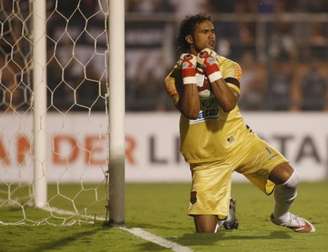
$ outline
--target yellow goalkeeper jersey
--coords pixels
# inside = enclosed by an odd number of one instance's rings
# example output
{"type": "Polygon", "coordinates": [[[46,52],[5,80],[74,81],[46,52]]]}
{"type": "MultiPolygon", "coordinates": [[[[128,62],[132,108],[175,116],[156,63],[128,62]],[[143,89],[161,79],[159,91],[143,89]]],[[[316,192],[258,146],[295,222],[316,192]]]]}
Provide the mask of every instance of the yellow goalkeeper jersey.
{"type": "MultiPolygon", "coordinates": [[[[247,138],[248,131],[241,115],[238,105],[231,111],[227,113],[221,108],[213,94],[208,97],[200,97],[201,107],[198,118],[194,120],[189,120],[181,114],[180,121],[180,146],[182,154],[188,163],[193,164],[218,160],[224,161],[235,148],[247,138]]],[[[240,93],[239,81],[241,76],[241,69],[238,63],[224,57],[218,55],[217,59],[220,70],[228,86],[235,92],[240,93]]],[[[180,91],[183,86],[179,67],[178,63],[165,80],[165,88],[176,104],[179,100],[180,91]]],[[[198,72],[197,81],[197,86],[202,87],[207,80],[205,76],[198,72]]]]}

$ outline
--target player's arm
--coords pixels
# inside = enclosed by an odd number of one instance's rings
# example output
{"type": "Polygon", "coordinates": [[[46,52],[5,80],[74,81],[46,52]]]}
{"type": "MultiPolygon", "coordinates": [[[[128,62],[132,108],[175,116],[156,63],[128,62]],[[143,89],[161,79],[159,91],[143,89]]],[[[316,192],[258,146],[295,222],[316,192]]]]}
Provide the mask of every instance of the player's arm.
{"type": "MultiPolygon", "coordinates": [[[[212,91],[218,102],[224,111],[227,112],[233,110],[237,103],[239,98],[239,94],[234,89],[230,88],[228,84],[222,75],[219,67],[216,60],[215,52],[210,49],[206,48],[201,51],[197,56],[198,62],[201,66],[205,72],[209,79],[212,91]]],[[[230,81],[234,81],[231,77],[230,81]]]]}
{"type": "Polygon", "coordinates": [[[200,103],[196,81],[196,72],[197,59],[195,55],[187,54],[182,54],[179,61],[179,68],[175,67],[171,72],[165,79],[165,87],[166,91],[172,98],[176,106],[179,110],[186,118],[191,119],[195,119],[198,117],[200,109],[200,103]],[[179,86],[178,79],[177,81],[178,76],[182,76],[182,87],[179,86]]]}
{"type": "Polygon", "coordinates": [[[191,119],[195,119],[198,117],[200,109],[200,102],[197,85],[197,80],[196,76],[197,70],[196,71],[197,61],[197,56],[190,54],[182,54],[180,58],[181,60],[181,73],[183,86],[182,91],[181,99],[179,100],[178,107],[181,112],[186,118],[191,119]]]}
{"type": "Polygon", "coordinates": [[[169,95],[173,102],[176,107],[179,102],[180,98],[179,92],[177,88],[177,72],[181,70],[179,70],[177,65],[174,66],[174,67],[166,77],[165,76],[164,83],[164,88],[167,94],[169,95]]]}

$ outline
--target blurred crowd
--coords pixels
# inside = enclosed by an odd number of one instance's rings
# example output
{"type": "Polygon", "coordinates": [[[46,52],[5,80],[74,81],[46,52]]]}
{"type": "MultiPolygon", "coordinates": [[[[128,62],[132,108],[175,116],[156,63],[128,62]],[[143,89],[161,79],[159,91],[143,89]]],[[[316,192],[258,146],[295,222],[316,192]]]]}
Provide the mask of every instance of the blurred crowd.
{"type": "MultiPolygon", "coordinates": [[[[312,110],[316,111],[328,110],[328,1],[321,0],[317,1],[299,0],[295,1],[279,0],[198,0],[192,1],[184,0],[172,0],[168,1],[160,0],[128,0],[127,5],[128,13],[134,16],[142,17],[146,20],[157,20],[150,18],[170,13],[178,23],[187,15],[198,13],[205,13],[212,16],[215,22],[217,37],[217,53],[237,61],[242,67],[241,92],[240,107],[245,110],[312,110]],[[311,15],[301,19],[294,18],[301,13],[311,15]],[[308,17],[314,18],[316,14],[325,18],[309,21],[308,17]],[[285,14],[285,19],[280,18],[285,14]]],[[[127,74],[127,84],[128,90],[127,109],[132,110],[167,110],[174,109],[166,98],[158,84],[174,62],[170,61],[167,57],[175,59],[179,56],[175,54],[174,42],[177,32],[177,27],[173,25],[169,31],[164,30],[161,40],[170,40],[161,44],[162,51],[155,52],[153,48],[149,48],[140,59],[139,63],[126,69],[137,68],[127,74]],[[170,48],[170,42],[173,43],[173,47],[170,48]],[[163,69],[161,73],[158,69],[163,69]]]]}
{"type": "Polygon", "coordinates": [[[324,0],[317,0],[313,1],[307,0],[297,0],[293,1],[283,0],[212,0],[192,0],[194,1],[186,0],[127,0],[126,3],[127,13],[139,13],[144,15],[158,13],[171,13],[180,16],[191,15],[199,12],[212,14],[223,13],[237,13],[241,14],[250,13],[262,13],[269,14],[267,13],[288,12],[300,12],[323,13],[328,11],[328,3],[324,0]]]}
{"type": "MultiPolygon", "coordinates": [[[[185,16],[200,13],[212,15],[216,28],[218,53],[236,61],[242,66],[241,92],[240,105],[243,110],[290,110],[319,111],[328,110],[328,0],[298,0],[292,1],[282,0],[126,0],[126,111],[168,111],[174,109],[162,87],[164,77],[170,69],[178,56],[175,49],[178,24],[185,16]]],[[[106,17],[107,1],[77,0],[48,0],[47,5],[47,75],[48,110],[53,111],[102,111],[106,108],[107,76],[107,59],[108,39],[106,17]]],[[[0,111],[26,111],[30,109],[32,100],[31,27],[30,1],[1,0],[0,5],[0,22],[1,26],[0,45],[0,111]]]]}

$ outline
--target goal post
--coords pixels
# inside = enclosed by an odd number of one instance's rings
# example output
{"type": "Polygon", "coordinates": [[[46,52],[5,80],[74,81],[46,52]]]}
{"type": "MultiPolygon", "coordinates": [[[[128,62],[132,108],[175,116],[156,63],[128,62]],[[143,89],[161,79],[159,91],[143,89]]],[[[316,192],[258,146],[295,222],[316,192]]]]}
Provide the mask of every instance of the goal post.
{"type": "Polygon", "coordinates": [[[0,131],[6,134],[0,134],[0,224],[67,225],[82,223],[108,222],[114,225],[122,225],[125,221],[124,197],[125,177],[124,167],[125,157],[125,131],[124,126],[125,104],[124,1],[108,0],[84,1],[33,0],[29,1],[0,1],[0,131]],[[12,214],[11,208],[18,210],[12,214]]]}
{"type": "Polygon", "coordinates": [[[33,155],[34,157],[33,163],[34,169],[33,181],[34,203],[36,207],[41,208],[45,207],[47,202],[47,191],[46,168],[47,164],[46,151],[46,136],[47,97],[46,98],[47,80],[47,67],[46,60],[47,62],[46,45],[46,2],[43,0],[34,0],[32,9],[33,21],[32,29],[33,33],[33,42],[32,47],[33,54],[32,58],[33,74],[33,108],[34,106],[33,115],[33,123],[34,145],[33,155]]]}
{"type": "Polygon", "coordinates": [[[123,224],[125,220],[125,200],[124,196],[125,192],[125,177],[124,166],[125,160],[124,155],[125,147],[124,149],[125,133],[124,125],[125,105],[125,51],[124,26],[125,20],[124,1],[109,0],[109,33],[108,31],[109,40],[109,111],[110,144],[109,151],[109,200],[108,204],[109,208],[109,220],[110,224],[117,225],[123,224]]]}

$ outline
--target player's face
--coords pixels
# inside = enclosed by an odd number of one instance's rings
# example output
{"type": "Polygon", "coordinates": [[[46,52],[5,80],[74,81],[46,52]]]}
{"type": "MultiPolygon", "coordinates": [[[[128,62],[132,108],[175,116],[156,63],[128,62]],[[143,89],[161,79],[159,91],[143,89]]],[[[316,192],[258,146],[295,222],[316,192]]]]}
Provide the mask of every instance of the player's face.
{"type": "Polygon", "coordinates": [[[192,37],[193,43],[192,45],[196,51],[197,52],[198,52],[205,48],[215,49],[216,37],[215,33],[214,24],[210,21],[206,20],[196,25],[195,30],[192,37]]]}

